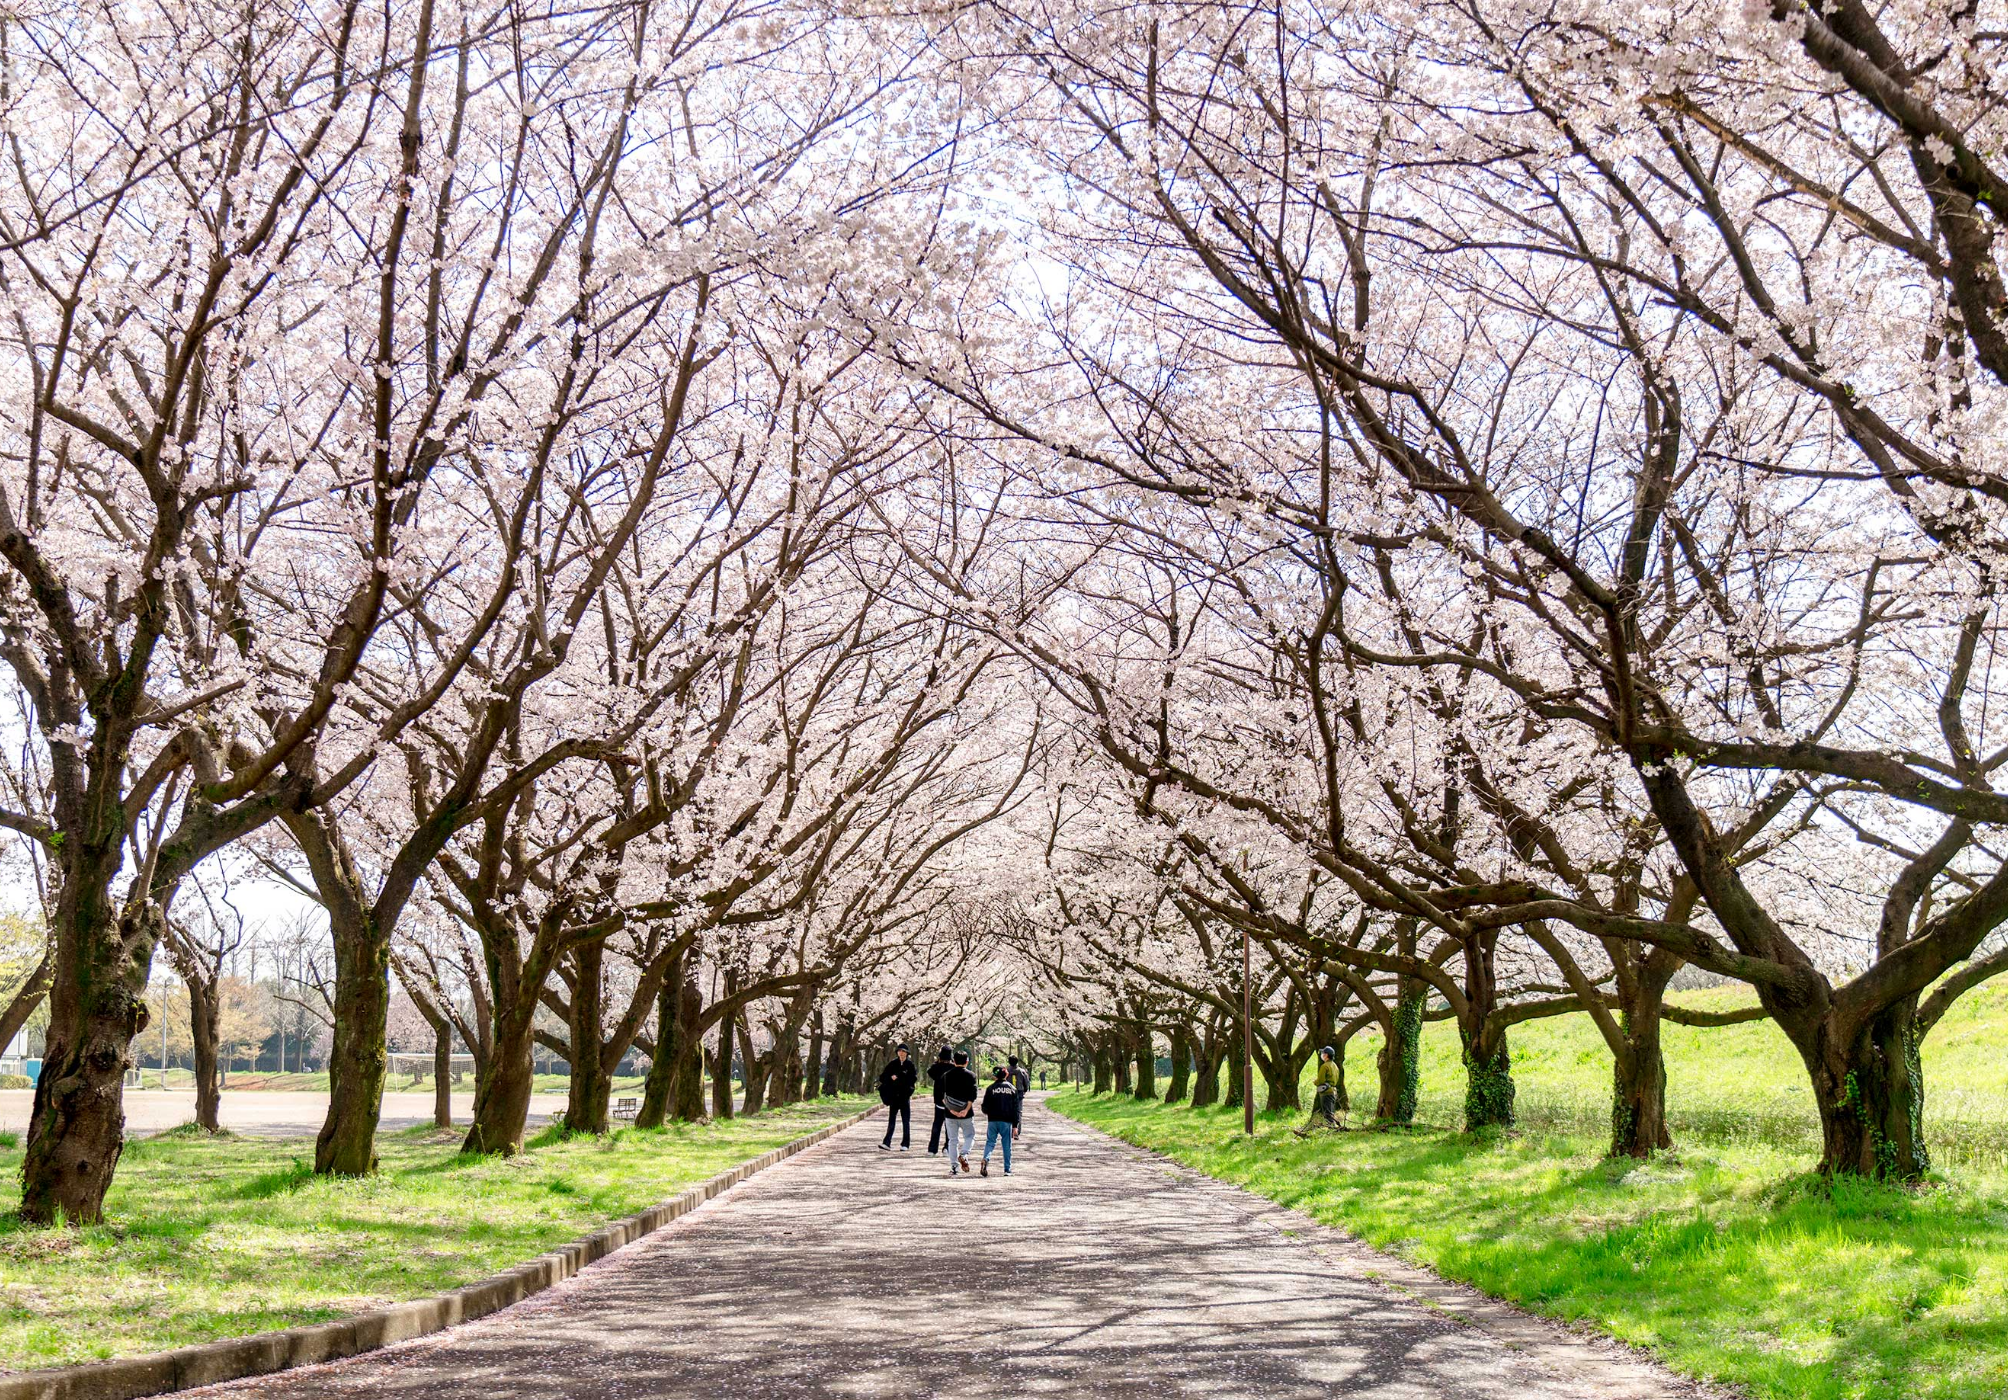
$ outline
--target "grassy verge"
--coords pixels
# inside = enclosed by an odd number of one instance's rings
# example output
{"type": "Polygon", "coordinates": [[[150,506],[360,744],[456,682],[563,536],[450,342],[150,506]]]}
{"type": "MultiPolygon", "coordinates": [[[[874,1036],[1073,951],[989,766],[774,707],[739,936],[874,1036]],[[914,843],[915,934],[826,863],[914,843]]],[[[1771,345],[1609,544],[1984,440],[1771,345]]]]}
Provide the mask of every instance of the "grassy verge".
{"type": "MultiPolygon", "coordinates": [[[[1254,1140],[1241,1138],[1239,1110],[1195,1110],[1064,1091],[1048,1100],[1054,1109],[1346,1229],[1371,1244],[1549,1316],[1592,1323],[1691,1374],[1742,1385],[1766,1400],[1983,1400],[2008,1394],[2008,1174],[2003,1171],[2001,992],[1988,992],[1927,1048],[1927,1083],[1941,1176],[1920,1192],[1823,1181],[1811,1173],[1818,1141],[1810,1108],[1794,1099],[1796,1059],[1770,1026],[1680,1032],[1668,1052],[1677,1151],[1649,1164],[1606,1161],[1608,1058],[1590,1027],[1558,1021],[1515,1030],[1514,1055],[1523,1111],[1519,1132],[1477,1140],[1454,1130],[1463,1085],[1449,1028],[1432,1026],[1425,1045],[1424,1126],[1408,1132],[1356,1132],[1299,1142],[1287,1132],[1299,1116],[1262,1115],[1254,1140]]],[[[1372,1105],[1372,1047],[1356,1041],[1347,1066],[1355,1102],[1372,1105]]]]}
{"type": "MultiPolygon", "coordinates": [[[[526,1260],[868,1105],[862,1097],[820,1101],[725,1122],[568,1140],[549,1129],[515,1159],[469,1159],[458,1155],[459,1134],[416,1129],[380,1137],[381,1173],[365,1180],[330,1181],[311,1175],[311,1143],[204,1136],[186,1128],[127,1145],[101,1226],[74,1231],[31,1229],[0,1215],[0,1365],[17,1370],[129,1355],[308,1323],[451,1289],[526,1260]]],[[[21,1149],[0,1145],[0,1173],[18,1173],[21,1149]]]]}

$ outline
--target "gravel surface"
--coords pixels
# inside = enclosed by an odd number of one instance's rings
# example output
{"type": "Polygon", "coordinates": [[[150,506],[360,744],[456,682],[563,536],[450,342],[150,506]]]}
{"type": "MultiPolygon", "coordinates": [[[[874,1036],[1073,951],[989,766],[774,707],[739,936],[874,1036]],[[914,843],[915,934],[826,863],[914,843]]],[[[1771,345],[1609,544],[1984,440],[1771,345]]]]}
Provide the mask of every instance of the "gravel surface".
{"type": "Polygon", "coordinates": [[[1069,1396],[1291,1400],[1329,1395],[1531,1400],[1670,1400],[1702,1393],[1623,1349],[1569,1333],[1406,1268],[1300,1216],[1070,1123],[1032,1104],[1014,1175],[950,1179],[941,1158],[878,1150],[879,1125],[870,1121],[753,1178],[712,1203],[536,1298],[466,1326],[354,1360],[193,1393],[221,1400],[342,1396],[387,1400],[502,1396],[578,1400],[624,1397],[939,1397],[944,1400],[1069,1396]]]}

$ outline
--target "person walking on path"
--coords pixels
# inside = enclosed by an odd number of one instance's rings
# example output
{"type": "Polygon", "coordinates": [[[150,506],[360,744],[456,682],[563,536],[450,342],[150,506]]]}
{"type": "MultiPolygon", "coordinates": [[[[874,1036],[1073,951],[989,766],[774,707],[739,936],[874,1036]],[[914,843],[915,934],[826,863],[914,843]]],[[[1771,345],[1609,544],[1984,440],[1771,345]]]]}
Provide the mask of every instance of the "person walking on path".
{"type": "Polygon", "coordinates": [[[968,1067],[969,1055],[965,1049],[954,1052],[953,1064],[940,1080],[944,1109],[947,1120],[944,1147],[950,1161],[949,1172],[950,1177],[969,1171],[968,1155],[974,1144],[974,1120],[977,1092],[976,1078],[968,1067]]]}
{"type": "Polygon", "coordinates": [[[1317,1131],[1340,1131],[1344,1129],[1337,1116],[1339,1108],[1338,1093],[1340,1074],[1334,1049],[1328,1046],[1320,1049],[1318,1066],[1315,1075],[1315,1098],[1312,1116],[1306,1124],[1294,1131],[1297,1137],[1307,1137],[1317,1131]]]}
{"type": "Polygon", "coordinates": [[[917,1079],[917,1068],[909,1058],[909,1047],[902,1042],[897,1048],[894,1060],[889,1062],[879,1077],[878,1086],[881,1100],[888,1110],[885,1138],[880,1145],[882,1150],[890,1151],[895,1122],[901,1126],[901,1151],[909,1150],[911,1134],[910,1102],[917,1079]]]}
{"type": "Polygon", "coordinates": [[[1009,1078],[1016,1091],[1021,1111],[1014,1136],[1022,1137],[1022,1107],[1025,1097],[1030,1092],[1030,1076],[1028,1071],[1021,1065],[1017,1056],[1011,1054],[1008,1058],[1009,1078]]]}
{"type": "Polygon", "coordinates": [[[928,1150],[929,1155],[936,1155],[940,1149],[947,1116],[943,1107],[942,1078],[953,1066],[951,1051],[947,1045],[943,1045],[938,1050],[935,1060],[928,1068],[927,1073],[931,1083],[934,1114],[928,1150]]]}
{"type": "Polygon", "coordinates": [[[983,1109],[988,1121],[980,1174],[987,1178],[992,1151],[1001,1141],[1002,1169],[1005,1175],[1011,1175],[1012,1142],[1019,1130],[1022,1107],[1022,1096],[1015,1082],[1015,1074],[1000,1065],[994,1070],[993,1079],[983,1097],[983,1109]]]}

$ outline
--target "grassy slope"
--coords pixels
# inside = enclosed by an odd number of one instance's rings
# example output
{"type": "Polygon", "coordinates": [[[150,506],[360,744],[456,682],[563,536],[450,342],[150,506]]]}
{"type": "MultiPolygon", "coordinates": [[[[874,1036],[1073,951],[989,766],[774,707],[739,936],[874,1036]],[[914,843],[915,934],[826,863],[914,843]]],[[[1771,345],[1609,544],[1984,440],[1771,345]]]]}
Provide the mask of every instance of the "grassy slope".
{"type": "MultiPolygon", "coordinates": [[[[0,1218],[0,1365],[20,1369],[119,1356],[312,1322],[453,1288],[526,1260],[867,1105],[865,1098],[818,1102],[722,1123],[563,1141],[548,1131],[520,1158],[469,1159],[457,1154],[459,1135],[416,1129],[380,1138],[381,1174],[365,1180],[323,1181],[310,1175],[311,1142],[197,1137],[188,1129],[129,1144],[107,1203],[107,1224],[74,1232],[26,1229],[11,1215],[0,1218]]],[[[19,1146],[0,1149],[0,1172],[19,1172],[19,1146]]]]}
{"type": "MultiPolygon", "coordinates": [[[[1694,1374],[1745,1384],[1754,1395],[1789,1400],[1979,1400],[2008,1394],[2008,1117],[2008,992],[1993,988],[1968,999],[1926,1044],[1927,1085],[1942,1179],[1923,1193],[1850,1185],[1831,1190],[1811,1174],[1818,1138],[1790,1047],[1767,1025],[1675,1032],[1667,1050],[1678,1150],[1651,1165],[1603,1162],[1608,1060],[1588,1024],[1560,1020],[1515,1031],[1515,1063],[1525,1112],[1521,1132],[1493,1142],[1453,1132],[1463,1089],[1452,1030],[1430,1026],[1424,1064],[1424,1127],[1411,1133],[1352,1133],[1299,1142],[1286,1131],[1297,1119],[1262,1118],[1252,1143],[1239,1137],[1239,1112],[1189,1110],[1061,1093],[1053,1107],[1343,1227],[1372,1243],[1555,1317],[1590,1321],[1694,1374]]],[[[1354,1045],[1347,1068],[1354,1100],[1372,1106],[1374,1045],[1354,1045]]]]}

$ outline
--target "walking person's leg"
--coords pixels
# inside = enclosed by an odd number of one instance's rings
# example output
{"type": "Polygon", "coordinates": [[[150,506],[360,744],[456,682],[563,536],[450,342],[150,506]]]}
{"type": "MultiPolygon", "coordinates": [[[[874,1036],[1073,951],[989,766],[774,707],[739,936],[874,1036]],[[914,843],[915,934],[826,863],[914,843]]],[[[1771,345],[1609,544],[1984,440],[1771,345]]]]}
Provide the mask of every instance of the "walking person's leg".
{"type": "Polygon", "coordinates": [[[901,1150],[909,1150],[911,1143],[911,1105],[909,1100],[899,1104],[897,1109],[901,1124],[901,1150]]]}
{"type": "Polygon", "coordinates": [[[1004,1124],[1001,1139],[1002,1162],[1004,1174],[1009,1175],[1011,1172],[1014,1131],[1013,1125],[1004,1124]]]}
{"type": "Polygon", "coordinates": [[[937,1155],[940,1150],[944,1127],[947,1120],[945,1112],[940,1104],[936,1103],[934,1107],[934,1114],[928,1148],[929,1155],[937,1155]]]}
{"type": "Polygon", "coordinates": [[[899,1106],[895,1103],[887,1105],[886,1131],[881,1145],[885,1150],[890,1148],[897,1116],[899,1112],[899,1106]]]}

